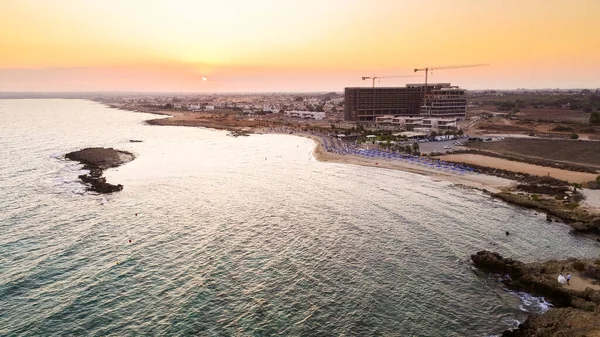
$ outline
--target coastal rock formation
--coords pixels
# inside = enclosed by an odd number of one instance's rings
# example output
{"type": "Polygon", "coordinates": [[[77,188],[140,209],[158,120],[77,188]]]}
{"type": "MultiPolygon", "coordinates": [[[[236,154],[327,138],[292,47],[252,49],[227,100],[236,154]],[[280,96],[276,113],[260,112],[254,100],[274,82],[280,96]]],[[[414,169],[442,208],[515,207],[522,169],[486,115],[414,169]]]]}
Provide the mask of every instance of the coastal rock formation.
{"type": "Polygon", "coordinates": [[[123,190],[123,184],[114,185],[106,182],[106,180],[103,176],[103,170],[110,168],[117,167],[134,159],[134,154],[125,151],[117,150],[110,148],[88,148],[76,151],[65,154],[65,158],[85,164],[83,168],[90,171],[90,173],[78,176],[82,182],[88,185],[88,189],[95,192],[105,194],[117,192],[123,190]]]}
{"type": "Polygon", "coordinates": [[[531,315],[518,329],[511,331],[506,331],[500,336],[505,337],[520,337],[543,336],[596,336],[600,328],[600,317],[598,314],[569,308],[557,308],[549,311],[541,315],[531,315]]]}
{"type": "Polygon", "coordinates": [[[553,304],[556,309],[552,309],[541,315],[532,315],[514,331],[506,331],[501,335],[506,337],[529,336],[591,336],[595,333],[600,333],[600,290],[587,287],[583,290],[578,290],[566,287],[556,281],[556,275],[562,272],[581,273],[581,275],[597,282],[600,275],[600,259],[592,260],[583,260],[571,259],[560,261],[552,260],[547,262],[526,264],[519,261],[503,257],[497,253],[483,250],[471,256],[472,261],[477,268],[483,271],[504,276],[503,283],[508,289],[527,292],[537,296],[543,296],[553,304]]]}
{"type": "Polygon", "coordinates": [[[578,208],[569,208],[570,204],[548,198],[544,199],[533,199],[530,196],[507,192],[493,193],[493,197],[500,199],[506,202],[528,208],[540,210],[546,212],[547,216],[546,220],[549,222],[561,220],[573,228],[573,232],[595,236],[600,239],[600,218],[596,217],[592,214],[578,208]]]}

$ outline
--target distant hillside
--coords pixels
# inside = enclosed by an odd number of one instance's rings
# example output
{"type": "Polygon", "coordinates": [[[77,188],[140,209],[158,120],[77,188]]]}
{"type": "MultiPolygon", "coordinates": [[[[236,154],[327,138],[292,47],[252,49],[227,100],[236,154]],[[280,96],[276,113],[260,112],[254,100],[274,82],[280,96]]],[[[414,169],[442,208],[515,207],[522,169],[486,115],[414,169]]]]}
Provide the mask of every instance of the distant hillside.
{"type": "Polygon", "coordinates": [[[321,96],[324,99],[332,99],[339,98],[343,97],[343,94],[339,94],[334,92],[329,92],[331,93],[327,93],[321,96]]]}

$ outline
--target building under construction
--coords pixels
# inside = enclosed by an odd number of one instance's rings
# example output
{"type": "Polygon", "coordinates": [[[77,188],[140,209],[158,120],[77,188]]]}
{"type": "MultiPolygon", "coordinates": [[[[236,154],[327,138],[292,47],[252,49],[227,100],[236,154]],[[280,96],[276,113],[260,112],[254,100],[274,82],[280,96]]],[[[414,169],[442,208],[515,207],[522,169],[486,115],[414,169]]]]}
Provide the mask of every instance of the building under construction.
{"type": "Polygon", "coordinates": [[[375,121],[378,116],[390,115],[403,116],[454,117],[462,119],[466,118],[466,111],[467,103],[464,89],[453,87],[448,83],[433,83],[429,84],[408,84],[404,87],[357,87],[345,88],[345,100],[344,119],[350,121],[375,121]]]}

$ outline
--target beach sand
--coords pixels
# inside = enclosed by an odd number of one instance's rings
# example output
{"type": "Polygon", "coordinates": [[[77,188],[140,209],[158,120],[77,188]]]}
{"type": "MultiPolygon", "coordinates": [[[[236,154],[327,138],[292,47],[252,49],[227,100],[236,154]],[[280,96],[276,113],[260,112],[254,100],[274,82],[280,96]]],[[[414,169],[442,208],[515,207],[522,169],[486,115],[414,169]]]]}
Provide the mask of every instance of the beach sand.
{"type": "Polygon", "coordinates": [[[473,154],[453,154],[449,155],[440,156],[439,159],[489,167],[494,168],[502,169],[510,171],[526,173],[541,176],[550,176],[554,178],[567,181],[573,183],[582,183],[596,180],[595,179],[598,174],[571,171],[548,167],[524,163],[499,158],[473,154]]]}
{"type": "Polygon", "coordinates": [[[502,188],[508,187],[515,184],[515,181],[497,177],[479,174],[468,174],[460,175],[441,171],[425,167],[399,160],[389,160],[381,158],[376,159],[372,159],[351,155],[344,155],[328,152],[325,150],[319,138],[309,134],[295,133],[293,135],[306,137],[312,139],[316,144],[313,156],[320,161],[382,168],[399,170],[428,176],[432,178],[450,182],[456,184],[478,189],[485,190],[494,193],[500,192],[502,188]]]}
{"type": "MultiPolygon", "coordinates": [[[[351,155],[343,155],[327,152],[321,142],[320,138],[309,133],[298,132],[298,129],[289,129],[293,135],[312,139],[315,143],[315,149],[312,154],[318,161],[375,167],[398,170],[424,175],[437,179],[472,188],[488,191],[494,193],[501,192],[501,189],[516,184],[514,181],[498,177],[479,174],[468,174],[460,175],[428,168],[398,160],[372,159],[351,155]]],[[[272,134],[279,134],[270,130],[257,120],[239,120],[233,115],[226,116],[211,112],[205,113],[167,112],[173,117],[154,120],[150,124],[161,125],[204,127],[218,129],[241,129],[252,130],[257,133],[272,134]]],[[[278,133],[289,135],[289,132],[282,133],[278,133]]]]}

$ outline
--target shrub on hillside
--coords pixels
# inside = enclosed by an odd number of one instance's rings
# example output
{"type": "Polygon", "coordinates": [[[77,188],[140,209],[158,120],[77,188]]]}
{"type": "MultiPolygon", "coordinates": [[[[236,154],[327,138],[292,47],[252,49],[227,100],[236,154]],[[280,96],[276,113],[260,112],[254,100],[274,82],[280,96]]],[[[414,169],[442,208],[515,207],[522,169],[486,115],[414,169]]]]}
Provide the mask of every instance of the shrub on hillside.
{"type": "Polygon", "coordinates": [[[554,126],[556,127],[552,128],[552,131],[561,132],[572,132],[575,130],[571,127],[565,126],[558,125],[560,126],[554,126]]]}
{"type": "Polygon", "coordinates": [[[570,139],[578,139],[579,137],[579,135],[575,133],[573,133],[572,135],[571,133],[570,139]]]}
{"type": "Polygon", "coordinates": [[[573,268],[576,270],[581,272],[582,271],[585,269],[585,263],[580,261],[577,261],[573,263],[573,268]]]}
{"type": "Polygon", "coordinates": [[[590,264],[588,265],[587,265],[585,269],[584,276],[586,276],[590,278],[599,279],[600,279],[600,268],[597,267],[597,266],[590,264]]]}

